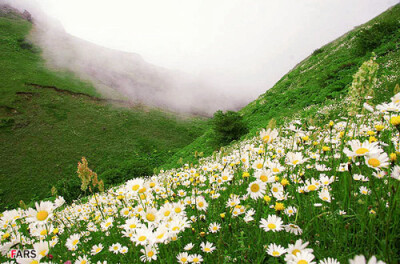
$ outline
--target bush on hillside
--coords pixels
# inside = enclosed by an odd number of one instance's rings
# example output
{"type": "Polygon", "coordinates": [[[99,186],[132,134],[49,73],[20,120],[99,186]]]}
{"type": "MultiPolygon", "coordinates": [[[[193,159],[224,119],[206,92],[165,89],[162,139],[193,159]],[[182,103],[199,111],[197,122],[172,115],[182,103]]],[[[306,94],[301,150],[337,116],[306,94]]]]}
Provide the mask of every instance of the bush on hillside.
{"type": "Polygon", "coordinates": [[[362,56],[369,52],[371,52],[385,42],[386,38],[393,35],[399,28],[399,22],[395,21],[377,23],[370,27],[371,28],[361,30],[356,41],[355,48],[358,55],[362,56]]]}
{"type": "Polygon", "coordinates": [[[234,140],[238,140],[242,135],[247,134],[249,130],[247,124],[243,120],[242,116],[236,112],[232,111],[228,111],[225,113],[220,110],[214,113],[213,124],[213,129],[215,136],[216,144],[218,147],[223,146],[228,144],[234,140]]]}

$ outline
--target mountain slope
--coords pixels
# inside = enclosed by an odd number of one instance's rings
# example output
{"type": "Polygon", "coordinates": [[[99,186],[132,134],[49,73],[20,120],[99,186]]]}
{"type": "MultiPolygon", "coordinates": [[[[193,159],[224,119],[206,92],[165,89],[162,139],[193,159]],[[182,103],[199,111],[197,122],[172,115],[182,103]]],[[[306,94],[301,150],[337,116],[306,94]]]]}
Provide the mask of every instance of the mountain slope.
{"type": "Polygon", "coordinates": [[[370,58],[373,51],[377,57],[377,62],[380,66],[379,79],[376,95],[376,103],[388,99],[389,94],[384,98],[382,97],[388,89],[393,89],[394,85],[400,81],[400,5],[396,5],[377,17],[365,24],[356,28],[334,41],[316,50],[312,54],[279,80],[272,88],[240,111],[252,127],[266,126],[271,118],[279,119],[296,113],[304,108],[323,103],[327,100],[336,100],[341,98],[346,94],[355,74],[362,63],[370,58]]]}
{"type": "MultiPolygon", "coordinates": [[[[374,102],[378,103],[388,99],[393,95],[392,91],[396,84],[400,82],[400,3],[365,24],[358,27],[332,42],[314,51],[312,55],[302,61],[272,87],[254,101],[239,111],[250,128],[250,135],[254,135],[259,128],[266,127],[273,117],[281,125],[285,119],[297,114],[304,116],[312,117],[314,122],[319,118],[330,118],[314,115],[321,104],[331,104],[342,100],[353,80],[353,76],[364,61],[368,60],[374,51],[377,57],[377,62],[380,66],[374,102]]],[[[173,156],[168,167],[177,166],[176,161],[183,157],[183,162],[195,162],[194,152],[204,152],[206,156],[213,152],[212,140],[213,134],[210,129],[195,141],[179,151],[173,156]]]]}
{"type": "Polygon", "coordinates": [[[0,171],[0,203],[1,207],[15,203],[22,199],[26,202],[33,198],[45,198],[50,192],[50,188],[65,179],[64,186],[68,186],[69,180],[75,178],[76,163],[82,156],[86,156],[90,163],[100,175],[110,170],[116,170],[121,162],[131,173],[123,179],[103,179],[111,184],[121,181],[136,174],[149,174],[176,150],[188,144],[203,133],[205,124],[202,120],[177,116],[173,114],[119,100],[109,100],[102,97],[90,83],[83,82],[71,73],[60,71],[56,72],[47,69],[38,48],[26,39],[32,25],[15,12],[4,9],[0,13],[0,171]]]}

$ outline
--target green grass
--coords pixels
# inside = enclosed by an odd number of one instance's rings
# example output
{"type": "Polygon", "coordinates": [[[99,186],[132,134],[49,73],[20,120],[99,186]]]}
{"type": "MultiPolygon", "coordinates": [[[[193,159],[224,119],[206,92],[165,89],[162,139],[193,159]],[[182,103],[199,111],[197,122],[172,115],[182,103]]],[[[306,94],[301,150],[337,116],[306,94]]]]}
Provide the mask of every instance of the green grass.
{"type": "MultiPolygon", "coordinates": [[[[250,133],[246,137],[253,136],[262,127],[266,127],[273,117],[279,125],[296,115],[310,118],[314,122],[321,122],[325,121],[315,119],[328,117],[314,116],[320,106],[334,104],[341,101],[346,94],[355,74],[362,63],[370,58],[373,51],[377,57],[377,63],[381,66],[378,75],[378,83],[375,94],[374,102],[379,103],[385,101],[393,94],[392,90],[400,80],[400,5],[397,5],[363,25],[358,27],[332,42],[316,50],[277,82],[274,86],[248,105],[239,111],[250,128],[250,133]],[[371,36],[376,36],[372,45],[366,44],[368,51],[360,53],[360,44],[371,36]],[[374,24],[384,25],[390,33],[383,36],[378,32],[374,31],[374,27],[370,29],[374,24]]],[[[176,163],[181,157],[183,163],[191,163],[197,160],[194,156],[195,151],[203,152],[206,156],[212,154],[215,149],[213,145],[213,130],[208,131],[189,145],[175,153],[166,167],[170,168],[180,164],[176,163]]],[[[382,30],[382,27],[377,27],[376,31],[382,30]]],[[[366,45],[362,45],[364,51],[366,45]]]]}
{"type": "MultiPolygon", "coordinates": [[[[142,107],[121,108],[96,99],[101,97],[90,83],[84,82],[67,72],[55,72],[47,69],[38,49],[25,39],[31,28],[31,23],[15,17],[0,17],[0,169],[0,207],[11,206],[21,200],[28,202],[32,199],[42,199],[50,195],[50,189],[62,179],[67,181],[76,178],[76,166],[82,155],[87,158],[91,167],[100,174],[119,167],[122,162],[134,165],[144,163],[156,168],[180,148],[190,143],[205,131],[206,124],[203,119],[185,118],[153,109],[146,109],[142,107]],[[35,83],[44,86],[56,86],[59,90],[40,88],[26,85],[26,83],[35,83]],[[70,93],[65,91],[87,94],[83,95],[70,93]]],[[[144,172],[149,172],[149,167],[144,172]]]]}

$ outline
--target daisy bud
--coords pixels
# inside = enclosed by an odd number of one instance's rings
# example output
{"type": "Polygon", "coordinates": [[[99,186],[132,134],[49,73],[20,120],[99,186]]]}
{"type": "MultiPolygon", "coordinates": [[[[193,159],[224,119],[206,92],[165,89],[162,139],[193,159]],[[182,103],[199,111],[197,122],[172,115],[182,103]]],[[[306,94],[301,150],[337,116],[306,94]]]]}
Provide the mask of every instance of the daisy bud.
{"type": "Polygon", "coordinates": [[[395,126],[396,126],[396,127],[400,125],[400,116],[393,116],[392,118],[391,116],[390,123],[395,126]]]}
{"type": "Polygon", "coordinates": [[[332,149],[328,146],[323,146],[322,149],[324,152],[330,151],[332,149]]]}
{"type": "Polygon", "coordinates": [[[289,181],[286,179],[282,179],[281,182],[282,185],[285,186],[289,185],[289,181]]]}
{"type": "Polygon", "coordinates": [[[395,162],[397,160],[397,156],[396,153],[392,153],[391,152],[390,157],[391,162],[395,162]]]}
{"type": "Polygon", "coordinates": [[[270,196],[266,195],[265,194],[264,199],[267,203],[271,201],[271,200],[270,196]]]}
{"type": "Polygon", "coordinates": [[[276,202],[274,209],[277,211],[281,211],[285,209],[285,207],[283,203],[276,202]]]}

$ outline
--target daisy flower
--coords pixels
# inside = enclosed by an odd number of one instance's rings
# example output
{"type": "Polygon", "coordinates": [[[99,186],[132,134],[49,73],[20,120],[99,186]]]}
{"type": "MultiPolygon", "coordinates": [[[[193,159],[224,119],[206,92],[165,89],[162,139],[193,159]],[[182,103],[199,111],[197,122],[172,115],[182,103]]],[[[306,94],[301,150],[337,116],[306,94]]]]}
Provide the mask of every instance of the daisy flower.
{"type": "Polygon", "coordinates": [[[202,242],[200,245],[202,251],[206,253],[211,253],[216,249],[213,245],[213,243],[207,242],[206,243],[202,242]]]}
{"type": "Polygon", "coordinates": [[[317,263],[312,260],[314,260],[314,256],[313,254],[309,252],[303,251],[304,252],[300,252],[293,256],[293,258],[286,263],[291,264],[314,264],[317,263]]]}
{"type": "Polygon", "coordinates": [[[280,231],[283,229],[282,225],[283,223],[280,217],[279,217],[275,215],[269,215],[267,219],[261,218],[260,224],[260,228],[262,228],[267,232],[271,230],[271,231],[275,232],[280,231]]]}
{"type": "Polygon", "coordinates": [[[365,195],[369,195],[371,193],[371,189],[370,191],[367,187],[363,186],[360,186],[360,190],[359,188],[361,194],[365,195]]]}
{"type": "Polygon", "coordinates": [[[277,138],[278,134],[278,132],[276,129],[270,130],[272,129],[265,130],[264,128],[261,132],[260,130],[260,137],[262,141],[266,144],[267,143],[272,143],[275,138],[277,138]]]}
{"type": "Polygon", "coordinates": [[[327,189],[325,189],[321,190],[318,194],[320,199],[326,202],[330,202],[329,203],[331,202],[331,198],[330,193],[327,189]]]}
{"type": "Polygon", "coordinates": [[[260,159],[256,159],[258,160],[255,160],[252,166],[253,169],[260,170],[264,168],[264,161],[260,159]]]}
{"type": "Polygon", "coordinates": [[[102,231],[105,231],[112,227],[113,225],[114,218],[113,217],[109,217],[108,219],[104,221],[100,224],[102,231]]]}
{"type": "Polygon", "coordinates": [[[286,263],[287,262],[292,259],[293,259],[293,257],[302,252],[308,252],[312,253],[313,251],[313,249],[308,249],[307,247],[309,243],[309,242],[302,243],[304,242],[300,239],[296,241],[295,244],[289,244],[287,250],[286,250],[288,254],[286,254],[285,259],[286,263]]]}
{"type": "Polygon", "coordinates": [[[179,254],[178,254],[176,258],[177,258],[178,262],[181,264],[187,264],[189,260],[189,256],[187,252],[183,252],[179,254]]]}
{"type": "Polygon", "coordinates": [[[287,165],[296,166],[301,164],[307,161],[307,159],[303,158],[303,156],[301,152],[295,152],[297,153],[292,152],[288,152],[286,156],[286,157],[285,161],[287,165]]]}
{"type": "Polygon", "coordinates": [[[33,244],[33,248],[35,249],[39,256],[41,258],[45,257],[49,252],[49,245],[47,241],[41,240],[43,241],[41,241],[37,243],[33,244]]]}
{"type": "Polygon", "coordinates": [[[296,235],[301,235],[303,231],[302,230],[300,227],[294,224],[289,224],[284,226],[286,232],[292,233],[296,235]]]}
{"type": "Polygon", "coordinates": [[[66,244],[65,244],[68,249],[68,250],[73,251],[77,250],[76,249],[78,244],[79,244],[81,236],[80,234],[76,234],[72,235],[66,240],[66,244]]]}
{"type": "Polygon", "coordinates": [[[296,214],[297,210],[295,207],[291,206],[288,207],[284,210],[285,214],[289,216],[294,216],[292,215],[296,214]]]}
{"type": "Polygon", "coordinates": [[[115,254],[116,254],[120,253],[121,245],[120,243],[116,243],[112,244],[109,248],[109,252],[110,251],[115,254]]]}
{"type": "Polygon", "coordinates": [[[377,142],[371,143],[369,141],[365,141],[362,143],[358,140],[352,140],[347,143],[350,145],[351,149],[345,148],[343,151],[348,157],[353,159],[358,156],[363,156],[380,153],[382,151],[379,147],[377,142]]]}
{"type": "Polygon", "coordinates": [[[212,222],[209,226],[209,231],[212,233],[216,233],[220,230],[221,226],[221,225],[215,222],[213,224],[212,222]]]}
{"type": "Polygon", "coordinates": [[[365,162],[367,165],[367,166],[377,170],[379,170],[379,168],[385,168],[389,166],[389,158],[386,152],[381,152],[383,153],[377,153],[366,156],[365,157],[365,162]]]}
{"type": "Polygon", "coordinates": [[[189,261],[192,263],[199,263],[203,262],[203,257],[201,255],[197,254],[194,254],[189,256],[189,261]]]}
{"type": "Polygon", "coordinates": [[[285,248],[281,247],[283,246],[277,245],[274,243],[273,244],[269,244],[269,245],[267,249],[267,253],[272,256],[274,257],[278,257],[285,253],[286,252],[285,248]]]}
{"type": "Polygon", "coordinates": [[[43,201],[39,203],[35,203],[35,206],[36,210],[31,208],[30,207],[27,211],[27,215],[26,219],[29,223],[30,222],[41,224],[44,224],[48,222],[48,220],[52,218],[54,206],[52,202],[47,201],[43,201]]]}
{"type": "Polygon", "coordinates": [[[396,167],[395,165],[392,171],[391,176],[391,177],[397,180],[400,180],[400,168],[397,164],[396,167]]]}
{"type": "Polygon", "coordinates": [[[251,198],[256,200],[263,197],[265,193],[266,185],[264,182],[258,180],[249,184],[249,187],[247,188],[247,192],[250,196],[251,198]]]}
{"type": "Polygon", "coordinates": [[[124,246],[122,248],[121,246],[120,253],[122,254],[126,254],[128,251],[128,247],[124,246]]]}
{"type": "Polygon", "coordinates": [[[151,262],[153,260],[157,260],[157,253],[158,255],[157,247],[155,246],[150,246],[149,245],[145,246],[145,248],[140,250],[140,252],[144,255],[140,256],[140,260],[143,262],[151,262]]]}
{"type": "Polygon", "coordinates": [[[104,247],[103,246],[101,243],[97,245],[93,245],[92,249],[91,250],[91,255],[95,255],[102,251],[104,247]]]}
{"type": "Polygon", "coordinates": [[[194,244],[192,243],[190,243],[188,244],[184,247],[185,252],[186,251],[190,251],[194,246],[194,244]]]}
{"type": "Polygon", "coordinates": [[[81,257],[80,255],[78,258],[74,263],[75,264],[85,264],[89,263],[89,261],[87,257],[85,256],[81,257]]]}

